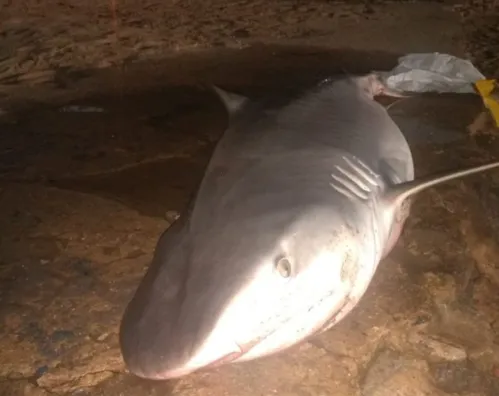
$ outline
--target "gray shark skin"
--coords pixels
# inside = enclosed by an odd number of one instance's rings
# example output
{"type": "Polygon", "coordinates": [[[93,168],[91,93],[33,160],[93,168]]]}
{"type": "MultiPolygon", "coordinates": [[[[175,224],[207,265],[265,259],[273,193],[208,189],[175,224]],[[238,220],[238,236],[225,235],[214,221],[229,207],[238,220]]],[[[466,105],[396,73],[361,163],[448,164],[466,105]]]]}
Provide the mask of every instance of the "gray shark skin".
{"type": "Polygon", "coordinates": [[[189,208],[159,239],[152,262],[125,311],[120,328],[120,342],[123,358],[130,372],[141,377],[161,380],[181,377],[202,369],[259,358],[282,351],[330,328],[344,318],[362,298],[382,258],[389,254],[399,237],[409,213],[413,195],[433,185],[499,166],[499,162],[414,180],[413,158],[406,140],[383,106],[372,99],[376,95],[386,93],[374,75],[332,78],[282,105],[270,108],[241,96],[214,88],[229,113],[229,126],[216,148],[196,195],[189,208]]]}

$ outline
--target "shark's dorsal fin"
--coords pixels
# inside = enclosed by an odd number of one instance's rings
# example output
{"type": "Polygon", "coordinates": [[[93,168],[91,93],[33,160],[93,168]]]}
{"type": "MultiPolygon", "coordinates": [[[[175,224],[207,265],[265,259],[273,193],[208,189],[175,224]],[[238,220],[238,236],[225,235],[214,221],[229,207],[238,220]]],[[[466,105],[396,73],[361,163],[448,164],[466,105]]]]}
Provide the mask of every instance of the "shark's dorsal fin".
{"type": "Polygon", "coordinates": [[[216,93],[224,105],[229,115],[232,116],[240,110],[248,100],[247,97],[230,92],[224,90],[214,85],[211,85],[212,90],[216,93]]]}
{"type": "Polygon", "coordinates": [[[448,171],[416,179],[411,181],[393,185],[387,189],[384,195],[384,199],[393,207],[399,207],[405,200],[418,193],[426,189],[439,184],[461,178],[473,174],[482,172],[499,167],[499,161],[494,161],[484,164],[464,169],[452,171],[448,171]]]}

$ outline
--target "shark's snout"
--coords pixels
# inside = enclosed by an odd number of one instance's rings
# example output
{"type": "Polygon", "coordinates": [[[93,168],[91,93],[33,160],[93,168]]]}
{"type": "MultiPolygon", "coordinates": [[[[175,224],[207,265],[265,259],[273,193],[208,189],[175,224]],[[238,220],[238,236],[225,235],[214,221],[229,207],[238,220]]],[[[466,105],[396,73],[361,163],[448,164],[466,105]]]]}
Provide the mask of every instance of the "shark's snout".
{"type": "Polygon", "coordinates": [[[150,304],[146,305],[141,304],[142,300],[136,296],[126,310],[120,328],[120,343],[123,359],[129,372],[141,378],[155,380],[168,380],[185,376],[205,368],[210,368],[232,362],[242,356],[244,352],[233,339],[228,328],[224,327],[215,331],[199,327],[194,319],[190,317],[183,320],[173,319],[177,316],[173,314],[171,320],[166,320],[169,316],[161,311],[159,301],[152,299],[148,299],[150,304]]]}
{"type": "Polygon", "coordinates": [[[182,377],[206,368],[212,368],[226,364],[238,359],[243,355],[243,351],[235,351],[229,344],[224,347],[219,346],[217,350],[218,354],[212,354],[208,356],[201,351],[196,351],[185,360],[175,360],[167,358],[170,351],[160,347],[153,349],[138,349],[132,350],[131,348],[123,347],[123,356],[129,372],[141,378],[155,380],[168,380],[182,377]]]}

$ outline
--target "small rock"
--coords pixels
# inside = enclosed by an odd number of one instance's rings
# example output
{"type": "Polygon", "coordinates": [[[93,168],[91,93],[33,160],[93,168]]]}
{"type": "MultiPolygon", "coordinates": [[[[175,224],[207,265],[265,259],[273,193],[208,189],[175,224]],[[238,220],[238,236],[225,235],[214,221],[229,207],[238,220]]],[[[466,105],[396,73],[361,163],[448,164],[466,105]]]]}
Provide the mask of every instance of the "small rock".
{"type": "Polygon", "coordinates": [[[439,305],[444,304],[450,304],[455,301],[456,297],[456,284],[455,280],[453,276],[448,274],[443,274],[427,273],[424,275],[425,279],[425,286],[428,291],[432,297],[435,304],[439,305]]]}
{"type": "Polygon", "coordinates": [[[481,348],[492,345],[493,340],[493,334],[490,324],[477,312],[473,312],[469,310],[457,309],[446,306],[439,306],[438,318],[429,325],[428,330],[434,334],[451,340],[458,344],[462,345],[467,348],[481,348]]]}
{"type": "Polygon", "coordinates": [[[486,383],[478,371],[467,362],[463,361],[464,362],[452,362],[430,363],[430,371],[435,383],[438,387],[446,392],[452,393],[471,392],[484,392],[486,387],[486,383]]]}
{"type": "Polygon", "coordinates": [[[80,388],[84,388],[94,386],[105,380],[110,378],[115,374],[110,371],[101,371],[93,373],[87,373],[80,377],[76,378],[72,372],[68,370],[54,370],[53,372],[49,372],[37,380],[38,385],[50,389],[55,392],[68,392],[80,388]]]}
{"type": "Polygon", "coordinates": [[[108,337],[109,333],[104,333],[100,335],[97,339],[97,341],[101,342],[105,340],[108,337]]]}
{"type": "Polygon", "coordinates": [[[336,327],[313,338],[311,343],[330,352],[339,356],[345,356],[350,358],[362,365],[367,363],[373,356],[377,349],[379,344],[385,339],[389,331],[385,326],[377,327],[375,320],[369,322],[366,320],[362,323],[370,327],[366,328],[358,328],[350,318],[346,318],[341,325],[336,327]]]}
{"type": "Polygon", "coordinates": [[[379,354],[367,371],[362,388],[362,396],[438,396],[443,394],[432,385],[428,372],[428,365],[422,360],[415,360],[405,357],[394,351],[386,350],[379,354]]]}
{"type": "Polygon", "coordinates": [[[166,211],[165,218],[168,222],[172,223],[178,219],[180,217],[180,213],[176,211],[172,210],[166,211]]]}
{"type": "Polygon", "coordinates": [[[91,373],[90,373],[79,379],[78,384],[78,386],[82,388],[94,386],[112,377],[113,377],[114,373],[110,371],[101,371],[103,372],[91,373]]]}
{"type": "Polygon", "coordinates": [[[428,356],[431,361],[461,361],[467,358],[467,354],[464,348],[456,345],[453,345],[447,341],[442,340],[425,334],[414,333],[409,336],[409,341],[416,346],[423,354],[428,356]]]}

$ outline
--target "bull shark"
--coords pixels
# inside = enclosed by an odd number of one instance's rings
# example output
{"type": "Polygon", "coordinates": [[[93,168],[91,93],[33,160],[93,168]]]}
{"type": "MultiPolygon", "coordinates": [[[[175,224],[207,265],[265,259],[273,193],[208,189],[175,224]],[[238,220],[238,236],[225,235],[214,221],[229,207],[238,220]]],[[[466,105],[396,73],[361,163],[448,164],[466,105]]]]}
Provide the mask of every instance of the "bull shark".
{"type": "Polygon", "coordinates": [[[161,380],[181,377],[203,369],[260,358],[285,350],[337,324],[356,306],[368,287],[380,261],[390,253],[399,238],[416,194],[438,184],[498,167],[499,161],[415,179],[413,158],[407,141],[384,107],[373,98],[378,95],[390,94],[373,74],[332,78],[277,106],[269,107],[261,102],[214,87],[228,113],[228,127],[216,147],[197,191],[187,210],[159,238],[152,262],[125,311],[120,328],[121,351],[128,370],[139,377],[161,380]]]}

